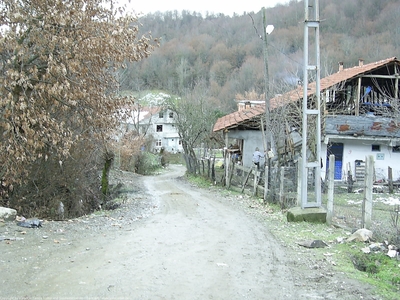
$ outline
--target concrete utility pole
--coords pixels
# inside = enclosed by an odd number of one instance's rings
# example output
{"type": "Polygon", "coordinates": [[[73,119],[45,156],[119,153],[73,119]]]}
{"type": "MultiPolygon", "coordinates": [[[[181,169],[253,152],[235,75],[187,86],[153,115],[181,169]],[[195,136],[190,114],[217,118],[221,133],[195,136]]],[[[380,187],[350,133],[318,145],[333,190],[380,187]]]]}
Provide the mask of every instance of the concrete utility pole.
{"type": "Polygon", "coordinates": [[[362,220],[361,224],[363,229],[364,228],[371,229],[372,219],[372,215],[373,193],[373,188],[374,166],[374,157],[371,155],[366,157],[365,162],[366,160],[366,170],[364,188],[364,196],[362,208],[362,220]]]}
{"type": "MultiPolygon", "coordinates": [[[[267,194],[269,189],[270,180],[270,164],[269,149],[273,150],[272,149],[272,142],[270,139],[271,136],[270,131],[270,88],[269,79],[268,56],[268,35],[272,33],[274,26],[266,24],[266,10],[264,6],[262,10],[263,12],[263,27],[264,49],[264,60],[265,72],[264,76],[265,92],[265,132],[263,135],[264,145],[264,149],[267,153],[266,157],[267,165],[265,169],[265,181],[264,202],[267,198],[267,194]]],[[[261,126],[264,127],[262,120],[261,121],[261,126]]]]}
{"type": "Polygon", "coordinates": [[[320,58],[319,35],[319,0],[304,0],[305,10],[304,37],[304,55],[303,78],[303,104],[302,135],[301,186],[301,204],[302,208],[313,207],[321,207],[321,135],[320,92],[320,58]],[[315,92],[314,107],[309,108],[308,99],[308,90],[309,72],[315,76],[316,87],[315,92]],[[312,151],[307,148],[308,132],[308,128],[315,128],[315,153],[314,157],[307,151],[312,151]],[[308,201],[308,177],[310,173],[314,175],[315,183],[314,181],[315,197],[312,201],[308,201]],[[313,53],[314,57],[309,62],[309,36],[310,30],[313,35],[313,42],[315,47],[313,53]],[[309,157],[313,159],[310,162],[309,157]]]}
{"type": "MultiPolygon", "coordinates": [[[[268,139],[269,134],[270,122],[270,111],[269,90],[269,77],[268,56],[268,42],[267,38],[268,36],[266,28],[267,28],[266,21],[266,10],[264,6],[262,10],[263,12],[263,18],[264,52],[264,62],[265,70],[264,74],[265,96],[265,129],[266,127],[265,134],[265,143],[264,147],[265,147],[264,151],[268,151],[269,146],[270,147],[268,139]]],[[[267,156],[266,159],[268,159],[267,156]]]]}

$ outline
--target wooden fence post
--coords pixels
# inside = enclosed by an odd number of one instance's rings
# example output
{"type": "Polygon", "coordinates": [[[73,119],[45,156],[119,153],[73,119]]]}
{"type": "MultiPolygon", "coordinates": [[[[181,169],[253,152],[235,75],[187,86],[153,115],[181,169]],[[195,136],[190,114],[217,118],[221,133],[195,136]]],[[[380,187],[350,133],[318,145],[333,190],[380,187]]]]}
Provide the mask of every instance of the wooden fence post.
{"type": "Polygon", "coordinates": [[[211,176],[211,157],[208,157],[207,160],[207,178],[209,179],[211,178],[210,174],[211,176]]]}
{"type": "Polygon", "coordinates": [[[265,166],[264,187],[264,191],[263,204],[266,204],[269,191],[269,179],[267,175],[268,173],[269,175],[269,169],[268,165],[265,166]]]}
{"type": "Polygon", "coordinates": [[[284,167],[281,167],[280,170],[280,181],[279,196],[280,202],[282,209],[284,206],[284,180],[285,172],[284,167]]]}
{"type": "Polygon", "coordinates": [[[211,167],[211,176],[212,180],[214,183],[214,185],[216,180],[215,171],[215,156],[213,156],[213,159],[211,167]]]}
{"type": "Polygon", "coordinates": [[[334,209],[333,199],[334,195],[334,177],[335,161],[335,157],[332,153],[329,157],[329,168],[328,173],[329,171],[328,180],[328,190],[327,211],[327,224],[330,225],[332,224],[333,213],[334,209]]]}
{"type": "Polygon", "coordinates": [[[232,179],[234,172],[235,168],[235,164],[232,162],[229,164],[231,165],[229,169],[229,179],[227,183],[227,188],[230,188],[232,179]]]}
{"type": "Polygon", "coordinates": [[[365,182],[364,192],[364,196],[362,208],[362,228],[366,228],[369,229],[371,228],[372,216],[372,210],[373,188],[374,165],[374,160],[373,156],[367,156],[366,159],[365,182]]]}
{"type": "Polygon", "coordinates": [[[353,187],[354,181],[350,170],[348,170],[347,179],[347,189],[348,193],[352,193],[353,191],[353,187]]]}
{"type": "Polygon", "coordinates": [[[250,168],[247,175],[246,176],[244,181],[243,182],[242,188],[241,190],[242,194],[244,190],[248,180],[251,174],[252,170],[251,168],[250,168]]]}
{"type": "Polygon", "coordinates": [[[393,194],[394,190],[393,185],[393,181],[392,168],[390,167],[388,167],[388,183],[389,193],[392,194],[393,194]]]}
{"type": "Polygon", "coordinates": [[[228,186],[229,178],[229,171],[231,159],[230,153],[227,152],[226,156],[225,157],[225,185],[228,186]]]}
{"type": "Polygon", "coordinates": [[[297,196],[297,206],[301,206],[301,182],[302,182],[301,178],[302,174],[301,162],[300,158],[297,163],[297,196]]]}
{"type": "Polygon", "coordinates": [[[257,188],[258,180],[259,172],[257,168],[257,166],[255,166],[254,176],[253,191],[253,196],[256,196],[257,192],[257,188]]]}

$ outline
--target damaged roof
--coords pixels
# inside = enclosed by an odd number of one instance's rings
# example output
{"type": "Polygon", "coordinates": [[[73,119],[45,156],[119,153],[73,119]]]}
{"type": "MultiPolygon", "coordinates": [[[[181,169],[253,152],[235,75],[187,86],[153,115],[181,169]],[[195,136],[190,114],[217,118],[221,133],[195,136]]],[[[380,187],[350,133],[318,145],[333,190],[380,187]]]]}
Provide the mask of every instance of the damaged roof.
{"type": "MultiPolygon", "coordinates": [[[[381,67],[394,62],[399,63],[399,60],[395,57],[367,64],[363,64],[351,68],[341,69],[337,72],[320,80],[320,88],[321,92],[334,86],[344,81],[347,81],[357,77],[361,74],[367,73],[381,67]]],[[[214,126],[213,131],[227,130],[231,128],[234,128],[255,118],[259,118],[265,111],[265,103],[264,105],[260,105],[232,113],[218,119],[214,126]]],[[[284,105],[288,103],[297,101],[303,98],[303,87],[298,87],[296,89],[270,99],[270,106],[271,110],[284,105]]],[[[316,93],[316,82],[314,82],[309,84],[308,97],[316,93]]]]}
{"type": "Polygon", "coordinates": [[[256,117],[258,117],[264,113],[265,113],[265,106],[263,105],[258,105],[256,106],[250,107],[227,115],[218,119],[214,126],[213,130],[214,132],[225,129],[228,129],[232,127],[236,127],[256,117]]]}

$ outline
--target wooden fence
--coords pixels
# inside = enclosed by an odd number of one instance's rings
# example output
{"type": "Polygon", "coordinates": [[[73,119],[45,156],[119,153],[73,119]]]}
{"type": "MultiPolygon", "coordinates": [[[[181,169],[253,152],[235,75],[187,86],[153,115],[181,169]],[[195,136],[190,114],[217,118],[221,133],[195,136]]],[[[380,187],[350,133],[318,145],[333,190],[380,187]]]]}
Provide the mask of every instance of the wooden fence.
{"type": "MultiPolygon", "coordinates": [[[[266,167],[261,170],[257,170],[256,167],[244,167],[238,162],[230,158],[226,159],[212,158],[203,158],[197,161],[198,168],[197,173],[211,180],[216,184],[219,184],[236,191],[259,197],[266,201],[279,204],[283,208],[288,208],[300,205],[300,199],[298,198],[300,185],[297,167],[266,167]]],[[[379,197],[379,187],[373,181],[374,167],[373,159],[368,157],[365,181],[357,183],[347,181],[339,182],[334,180],[334,170],[328,170],[328,176],[323,181],[323,202],[327,209],[329,222],[336,216],[336,218],[343,217],[347,220],[355,220],[355,225],[370,228],[371,226],[372,202],[373,197],[372,193],[379,197]],[[334,200],[335,195],[342,195],[345,193],[357,194],[357,189],[364,193],[357,198],[361,200],[361,205],[350,205],[341,203],[334,200]]],[[[389,193],[393,192],[393,182],[388,182],[388,189],[389,193]]],[[[330,165],[334,165],[334,157],[330,156],[330,165]]],[[[313,191],[313,187],[309,186],[309,191],[313,191]]],[[[308,180],[309,184],[314,182],[314,180],[308,180]]],[[[376,213],[376,218],[380,215],[376,213]]]]}
{"type": "Polygon", "coordinates": [[[216,183],[237,191],[259,197],[272,202],[280,203],[282,207],[286,207],[296,205],[297,201],[298,171],[296,167],[265,167],[258,170],[256,166],[252,167],[247,167],[243,166],[238,162],[230,158],[222,159],[218,159],[214,157],[200,159],[197,164],[199,167],[198,173],[216,183]]]}

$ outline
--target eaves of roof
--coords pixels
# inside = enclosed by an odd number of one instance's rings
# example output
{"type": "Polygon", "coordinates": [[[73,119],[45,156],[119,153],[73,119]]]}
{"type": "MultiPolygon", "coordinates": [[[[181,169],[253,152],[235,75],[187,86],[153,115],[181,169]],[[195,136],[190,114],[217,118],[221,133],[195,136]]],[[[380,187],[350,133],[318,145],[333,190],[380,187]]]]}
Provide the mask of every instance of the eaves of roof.
{"type": "Polygon", "coordinates": [[[138,110],[137,108],[132,108],[130,112],[131,116],[130,121],[127,123],[141,123],[149,119],[153,116],[157,114],[161,111],[161,107],[155,106],[151,107],[141,107],[139,111],[138,110]]]}
{"type": "Polygon", "coordinates": [[[157,106],[152,106],[154,107],[145,107],[141,108],[141,110],[144,114],[143,113],[143,118],[139,121],[142,121],[148,119],[157,114],[161,111],[161,107],[157,106]]]}
{"type": "MultiPolygon", "coordinates": [[[[390,58],[372,63],[345,69],[324,78],[320,80],[320,88],[321,92],[332,87],[333,86],[342,82],[347,81],[360,75],[394,62],[399,62],[396,57],[390,58]]],[[[218,119],[213,129],[214,132],[235,127],[253,118],[258,117],[265,112],[265,108],[264,104],[259,106],[256,106],[249,109],[235,112],[227,115],[218,119]]],[[[303,98],[303,87],[298,87],[298,88],[270,99],[270,106],[271,110],[289,103],[297,101],[303,98]]],[[[316,93],[316,83],[314,82],[309,84],[307,95],[310,96],[316,93]]]]}
{"type": "Polygon", "coordinates": [[[251,107],[247,109],[242,109],[244,110],[234,112],[218,119],[214,126],[213,130],[214,132],[219,130],[228,129],[232,127],[235,127],[248,121],[260,115],[265,112],[265,106],[263,105],[256,105],[258,106],[251,107]]]}

